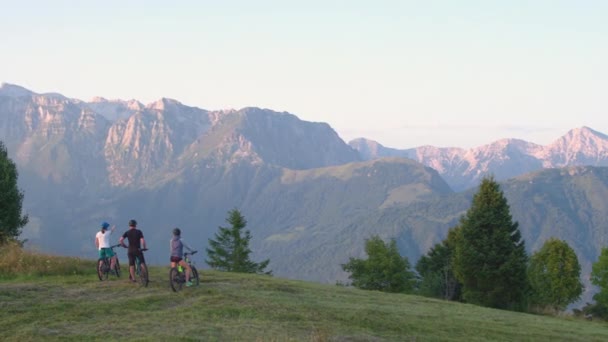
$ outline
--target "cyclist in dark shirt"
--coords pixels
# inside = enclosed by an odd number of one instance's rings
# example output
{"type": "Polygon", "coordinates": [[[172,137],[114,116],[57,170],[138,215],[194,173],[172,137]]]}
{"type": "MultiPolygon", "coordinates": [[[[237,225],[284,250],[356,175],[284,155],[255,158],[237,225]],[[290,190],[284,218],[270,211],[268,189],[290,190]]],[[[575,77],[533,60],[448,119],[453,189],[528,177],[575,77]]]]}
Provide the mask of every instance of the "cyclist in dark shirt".
{"type": "Polygon", "coordinates": [[[136,282],[135,273],[135,262],[136,258],[139,258],[141,266],[144,267],[145,261],[144,256],[141,250],[146,248],[146,243],[142,231],[136,228],[138,223],[134,220],[129,220],[129,230],[125,232],[119,240],[119,242],[123,247],[127,247],[124,243],[125,238],[129,241],[128,252],[130,278],[132,282],[136,282]]]}

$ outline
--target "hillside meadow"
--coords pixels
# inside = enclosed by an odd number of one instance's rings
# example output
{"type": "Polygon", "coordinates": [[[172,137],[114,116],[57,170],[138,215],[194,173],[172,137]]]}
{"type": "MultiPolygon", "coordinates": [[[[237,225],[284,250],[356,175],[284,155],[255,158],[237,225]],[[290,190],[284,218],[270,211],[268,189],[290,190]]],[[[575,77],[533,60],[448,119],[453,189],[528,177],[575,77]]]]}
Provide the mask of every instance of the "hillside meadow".
{"type": "Polygon", "coordinates": [[[172,292],[168,284],[168,267],[151,266],[150,283],[147,288],[129,283],[124,276],[101,282],[96,278],[94,261],[23,253],[4,249],[0,254],[0,341],[66,341],[115,340],[166,341],[171,340],[240,341],[608,341],[608,326],[605,322],[587,321],[572,317],[555,317],[503,311],[410,295],[392,294],[262,276],[201,270],[202,282],[199,287],[186,289],[178,293],[172,292]]]}

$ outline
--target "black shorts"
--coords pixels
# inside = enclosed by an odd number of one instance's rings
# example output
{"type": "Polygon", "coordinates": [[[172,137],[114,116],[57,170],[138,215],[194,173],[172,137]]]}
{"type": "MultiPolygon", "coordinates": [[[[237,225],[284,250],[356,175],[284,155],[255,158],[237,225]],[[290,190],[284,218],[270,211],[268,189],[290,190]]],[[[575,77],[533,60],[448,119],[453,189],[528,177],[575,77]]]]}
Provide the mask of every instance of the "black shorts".
{"type": "Polygon", "coordinates": [[[139,258],[140,265],[142,263],[146,264],[145,263],[145,261],[144,256],[142,252],[138,250],[134,251],[130,251],[130,249],[128,252],[129,266],[135,266],[135,259],[138,258],[139,258]]]}
{"type": "Polygon", "coordinates": [[[178,263],[183,260],[181,257],[173,256],[170,257],[170,262],[178,263]]]}

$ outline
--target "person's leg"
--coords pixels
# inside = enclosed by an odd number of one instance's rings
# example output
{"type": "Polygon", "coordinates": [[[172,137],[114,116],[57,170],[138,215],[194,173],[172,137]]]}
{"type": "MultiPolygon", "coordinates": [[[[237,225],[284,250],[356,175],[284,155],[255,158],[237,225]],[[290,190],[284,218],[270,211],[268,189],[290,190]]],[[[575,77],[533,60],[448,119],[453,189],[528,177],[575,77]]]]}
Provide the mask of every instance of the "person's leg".
{"type": "Polygon", "coordinates": [[[189,265],[183,259],[181,262],[180,260],[180,265],[186,269],[186,282],[188,282],[190,281],[191,273],[191,269],[189,265]]]}
{"type": "Polygon", "coordinates": [[[115,269],[116,263],[117,258],[115,254],[114,256],[111,257],[110,262],[110,267],[113,271],[115,269]]]}
{"type": "Polygon", "coordinates": [[[129,265],[130,280],[134,282],[136,282],[135,273],[135,255],[131,254],[133,253],[128,253],[129,265]]]}
{"type": "Polygon", "coordinates": [[[114,271],[116,263],[116,254],[114,254],[111,248],[109,248],[105,250],[108,257],[110,260],[110,270],[114,271]]]}
{"type": "Polygon", "coordinates": [[[99,259],[98,260],[98,268],[103,264],[104,260],[105,254],[103,249],[99,249],[98,252],[99,259]]]}

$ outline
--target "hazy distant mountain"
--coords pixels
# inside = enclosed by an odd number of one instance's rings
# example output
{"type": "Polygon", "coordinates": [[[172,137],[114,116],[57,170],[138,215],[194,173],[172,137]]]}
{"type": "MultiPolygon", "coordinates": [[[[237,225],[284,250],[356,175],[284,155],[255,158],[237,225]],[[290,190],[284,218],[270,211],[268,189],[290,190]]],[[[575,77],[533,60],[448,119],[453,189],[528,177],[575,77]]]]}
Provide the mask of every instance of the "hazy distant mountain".
{"type": "Polygon", "coordinates": [[[454,190],[459,191],[475,186],[484,175],[492,174],[499,180],[503,180],[523,174],[545,168],[556,168],[580,165],[608,166],[608,136],[586,127],[574,129],[548,146],[543,146],[517,139],[503,139],[490,144],[470,149],[450,148],[440,148],[428,146],[402,150],[387,148],[374,141],[361,138],[351,141],[350,145],[359,151],[363,159],[371,159],[388,156],[398,156],[410,158],[418,161],[437,170],[446,180],[454,190]]]}
{"type": "Polygon", "coordinates": [[[257,108],[244,108],[244,109],[227,113],[217,123],[212,131],[198,141],[196,145],[205,145],[208,151],[211,146],[224,155],[223,160],[227,161],[226,157],[247,156],[253,161],[293,169],[308,169],[342,164],[360,160],[358,153],[343,142],[332,128],[327,123],[318,123],[306,122],[289,113],[278,113],[257,108]]]}
{"type": "Polygon", "coordinates": [[[96,97],[86,104],[95,112],[102,115],[107,119],[112,122],[122,119],[126,119],[128,118],[137,112],[144,110],[145,105],[135,100],[126,101],[120,100],[110,100],[100,97],[96,97]]]}
{"type": "Polygon", "coordinates": [[[190,144],[202,134],[211,127],[212,115],[204,110],[183,105],[177,101],[169,99],[162,99],[135,111],[132,115],[127,118],[115,121],[109,129],[105,140],[104,153],[110,183],[115,186],[138,186],[157,173],[169,171],[177,161],[179,157],[190,144]]]}
{"type": "Polygon", "coordinates": [[[95,257],[93,237],[100,221],[116,222],[121,232],[130,218],[138,219],[150,245],[149,261],[166,264],[167,244],[172,227],[181,227],[187,240],[202,251],[219,226],[224,226],[227,210],[240,208],[252,233],[254,258],[271,258],[270,268],[279,276],[327,282],[346,279],[339,265],[352,256],[363,256],[364,240],[373,234],[396,239],[401,252],[413,262],[444,237],[469,207],[476,180],[488,171],[505,181],[503,186],[515,219],[519,221],[529,252],[537,248],[550,236],[566,239],[577,252],[586,271],[608,238],[606,227],[608,167],[562,167],[573,164],[606,165],[606,136],[587,128],[577,128],[547,147],[516,140],[503,140],[472,150],[426,147],[403,151],[386,148],[363,139],[346,144],[328,124],[302,121],[294,115],[256,108],[210,112],[165,98],[145,106],[134,101],[96,99],[90,103],[56,94],[38,94],[14,85],[0,86],[0,136],[17,164],[25,200],[24,206],[31,220],[23,235],[37,248],[55,253],[95,257]],[[452,188],[469,190],[454,194],[452,188]]]}
{"type": "Polygon", "coordinates": [[[16,97],[27,96],[33,95],[34,93],[27,89],[20,86],[6,83],[2,83],[0,86],[0,96],[16,97]]]}
{"type": "Polygon", "coordinates": [[[104,180],[104,161],[99,157],[103,150],[103,144],[109,124],[104,118],[97,115],[89,109],[81,107],[78,102],[56,95],[40,95],[10,86],[3,86],[0,90],[0,137],[7,146],[12,156],[20,167],[52,183],[62,183],[69,182],[76,188],[95,186],[104,180]]]}
{"type": "MultiPolygon", "coordinates": [[[[387,237],[406,227],[365,226],[361,224],[377,212],[400,206],[411,205],[452,193],[448,186],[435,171],[416,162],[405,159],[381,159],[381,160],[304,170],[294,170],[263,164],[254,164],[244,161],[213,167],[208,163],[185,169],[171,181],[155,187],[130,192],[105,204],[105,209],[119,217],[128,217],[136,212],[153,245],[161,248],[160,254],[150,252],[154,261],[164,262],[166,241],[173,226],[184,227],[186,236],[200,246],[207,243],[220,225],[226,226],[225,221],[227,210],[237,207],[243,212],[253,236],[252,247],[257,258],[271,258],[271,268],[279,276],[327,282],[333,282],[341,275],[340,264],[346,262],[350,253],[361,254],[364,240],[375,232],[387,237]]],[[[94,216],[100,209],[92,207],[83,210],[83,217],[94,216]]],[[[411,255],[419,254],[426,245],[420,245],[411,255]]],[[[412,239],[410,245],[419,243],[412,239]]]]}
{"type": "Polygon", "coordinates": [[[131,217],[150,216],[167,224],[153,227],[159,230],[182,222],[185,227],[193,225],[192,220],[184,223],[179,217],[197,217],[197,222],[214,222],[205,227],[203,245],[210,233],[215,231],[229,209],[242,206],[252,188],[262,187],[273,179],[257,179],[254,175],[270,168],[272,175],[284,168],[300,170],[337,165],[358,161],[358,153],[341,140],[328,124],[305,122],[290,114],[255,108],[212,112],[184,105],[175,100],[165,99],[143,106],[133,102],[96,100],[93,104],[55,94],[41,95],[16,86],[4,85],[0,89],[0,138],[7,146],[10,155],[18,164],[21,184],[26,193],[25,206],[33,220],[28,230],[31,240],[45,244],[49,248],[71,253],[81,250],[90,250],[88,232],[80,227],[87,226],[96,229],[97,221],[104,219],[127,220],[131,217]],[[81,239],[73,246],[66,246],[56,231],[57,227],[64,233],[81,239]],[[115,117],[94,110],[117,112],[116,108],[123,108],[122,114],[132,112],[129,116],[115,117]],[[207,207],[212,212],[201,217],[207,207]],[[167,197],[175,200],[165,205],[167,197]],[[183,189],[178,194],[173,189],[183,189]]]}

